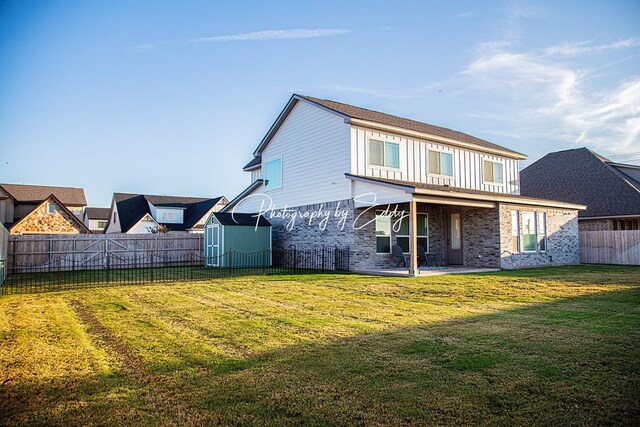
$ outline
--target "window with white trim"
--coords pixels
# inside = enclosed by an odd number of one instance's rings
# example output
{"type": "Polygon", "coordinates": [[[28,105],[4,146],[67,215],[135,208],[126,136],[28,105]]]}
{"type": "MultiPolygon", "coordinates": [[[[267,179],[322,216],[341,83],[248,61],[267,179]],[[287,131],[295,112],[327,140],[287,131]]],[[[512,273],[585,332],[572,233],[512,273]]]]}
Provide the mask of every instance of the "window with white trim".
{"type": "Polygon", "coordinates": [[[107,227],[108,221],[98,221],[97,224],[97,228],[102,229],[103,229],[107,227]]]}
{"type": "Polygon", "coordinates": [[[451,153],[443,152],[439,151],[429,150],[428,153],[428,174],[440,175],[444,176],[453,177],[453,157],[451,153]]]}
{"type": "Polygon", "coordinates": [[[541,252],[546,252],[547,241],[546,230],[546,212],[538,212],[537,224],[538,244],[538,250],[541,252]]]}
{"type": "Polygon", "coordinates": [[[48,203],[47,206],[47,212],[50,214],[54,214],[56,210],[56,208],[55,204],[51,203],[48,203]]]}
{"type": "Polygon", "coordinates": [[[522,248],[523,252],[535,252],[537,248],[536,235],[537,237],[536,226],[536,213],[529,211],[522,211],[522,233],[521,237],[522,241],[522,248]]]}
{"type": "MultiPolygon", "coordinates": [[[[428,229],[428,214],[424,213],[417,213],[417,245],[422,247],[427,254],[429,252],[428,229]]],[[[404,253],[410,253],[410,245],[409,226],[410,216],[405,216],[400,221],[398,229],[397,228],[396,239],[397,245],[401,247],[404,253]]]]}
{"type": "Polygon", "coordinates": [[[504,167],[503,163],[489,160],[483,160],[483,179],[484,183],[495,184],[504,184],[504,167]]]}
{"type": "Polygon", "coordinates": [[[276,189],[282,187],[282,159],[278,158],[270,161],[265,164],[264,183],[264,189],[276,189]]]}
{"type": "Polygon", "coordinates": [[[375,225],[376,243],[376,253],[382,254],[383,253],[391,253],[391,216],[386,214],[376,213],[375,225]]]}
{"type": "Polygon", "coordinates": [[[395,143],[371,139],[369,141],[369,165],[376,166],[394,168],[399,168],[399,144],[395,143]]]}
{"type": "Polygon", "coordinates": [[[511,252],[516,253],[520,251],[520,228],[519,211],[515,210],[511,212],[511,252]]]}

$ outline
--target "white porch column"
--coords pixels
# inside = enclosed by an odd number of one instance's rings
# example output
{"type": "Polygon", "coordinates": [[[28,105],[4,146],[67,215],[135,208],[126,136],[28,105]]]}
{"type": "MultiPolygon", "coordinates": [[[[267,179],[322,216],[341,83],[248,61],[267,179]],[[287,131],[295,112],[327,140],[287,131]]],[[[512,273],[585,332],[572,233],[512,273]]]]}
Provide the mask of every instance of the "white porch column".
{"type": "Polygon", "coordinates": [[[418,269],[417,242],[417,204],[414,198],[410,203],[409,222],[409,243],[410,257],[409,276],[417,276],[419,273],[418,269]]]}

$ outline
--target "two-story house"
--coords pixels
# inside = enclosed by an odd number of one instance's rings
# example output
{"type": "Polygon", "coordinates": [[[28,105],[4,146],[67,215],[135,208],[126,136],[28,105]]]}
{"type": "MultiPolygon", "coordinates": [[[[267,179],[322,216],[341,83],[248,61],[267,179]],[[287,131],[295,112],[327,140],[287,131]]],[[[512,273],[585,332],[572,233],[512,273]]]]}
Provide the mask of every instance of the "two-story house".
{"type": "Polygon", "coordinates": [[[17,184],[0,184],[0,222],[13,234],[77,234],[90,232],[81,220],[86,204],[84,190],[80,188],[17,184]]]}
{"type": "Polygon", "coordinates": [[[207,198],[149,195],[122,193],[114,193],[108,216],[108,223],[104,233],[119,233],[138,234],[151,233],[164,225],[169,231],[174,232],[203,233],[205,222],[211,213],[221,210],[228,202],[225,197],[207,198]]]}
{"type": "Polygon", "coordinates": [[[274,246],[305,248],[324,246],[350,247],[353,253],[352,270],[367,270],[387,268],[394,265],[393,246],[398,246],[410,256],[410,274],[417,274],[417,247],[421,247],[442,265],[499,268],[579,263],[577,213],[584,205],[519,196],[519,161],[527,158],[523,154],[460,132],[341,103],[294,94],[254,152],[252,160],[243,168],[251,174],[251,185],[227,205],[225,212],[263,214],[273,225],[274,246]]]}

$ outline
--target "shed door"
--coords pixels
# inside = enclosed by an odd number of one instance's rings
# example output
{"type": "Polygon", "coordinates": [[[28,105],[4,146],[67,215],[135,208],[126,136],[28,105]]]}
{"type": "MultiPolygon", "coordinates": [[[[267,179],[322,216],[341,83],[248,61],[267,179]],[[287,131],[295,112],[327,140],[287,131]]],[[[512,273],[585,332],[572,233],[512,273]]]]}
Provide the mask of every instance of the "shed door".
{"type": "Polygon", "coordinates": [[[211,266],[219,266],[219,262],[220,244],[219,239],[220,235],[219,230],[219,224],[212,224],[207,227],[207,233],[206,240],[207,244],[205,253],[206,259],[205,264],[211,266]]]}

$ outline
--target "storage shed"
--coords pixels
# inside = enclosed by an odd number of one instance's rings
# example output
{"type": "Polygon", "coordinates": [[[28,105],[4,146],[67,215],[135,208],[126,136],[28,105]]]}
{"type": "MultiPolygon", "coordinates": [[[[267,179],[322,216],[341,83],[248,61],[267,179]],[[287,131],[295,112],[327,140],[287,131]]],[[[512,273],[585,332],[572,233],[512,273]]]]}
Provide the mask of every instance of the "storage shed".
{"type": "Polygon", "coordinates": [[[227,213],[213,212],[205,223],[204,247],[205,265],[213,267],[263,267],[271,265],[271,225],[267,219],[262,216],[258,217],[254,214],[238,213],[227,213]]]}

